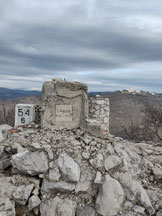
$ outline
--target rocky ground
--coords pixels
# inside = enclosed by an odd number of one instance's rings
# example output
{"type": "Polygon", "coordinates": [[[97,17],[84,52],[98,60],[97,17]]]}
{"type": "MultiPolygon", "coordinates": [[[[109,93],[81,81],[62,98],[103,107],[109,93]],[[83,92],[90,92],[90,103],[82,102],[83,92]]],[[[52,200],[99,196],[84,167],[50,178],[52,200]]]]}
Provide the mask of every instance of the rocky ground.
{"type": "Polygon", "coordinates": [[[8,135],[3,129],[3,138],[8,138],[1,141],[0,146],[0,215],[3,216],[29,216],[33,215],[52,216],[130,216],[151,215],[162,216],[162,147],[152,143],[133,143],[111,135],[106,135],[102,138],[95,137],[80,129],[74,130],[60,130],[62,131],[40,129],[38,125],[31,124],[26,128],[9,129],[8,135]]]}

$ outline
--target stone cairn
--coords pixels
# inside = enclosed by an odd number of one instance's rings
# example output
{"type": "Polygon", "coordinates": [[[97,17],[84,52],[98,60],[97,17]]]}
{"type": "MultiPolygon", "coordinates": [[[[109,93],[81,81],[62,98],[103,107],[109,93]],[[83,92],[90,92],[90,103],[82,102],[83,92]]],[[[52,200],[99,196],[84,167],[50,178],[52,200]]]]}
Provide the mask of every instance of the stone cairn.
{"type": "Polygon", "coordinates": [[[89,99],[89,118],[94,119],[98,121],[103,131],[108,133],[109,131],[109,111],[110,113],[109,106],[109,99],[107,98],[102,97],[99,95],[95,95],[97,96],[91,97],[89,99]]]}
{"type": "MultiPolygon", "coordinates": [[[[33,123],[12,128],[6,125],[0,126],[0,216],[94,216],[146,216],[151,215],[162,216],[162,207],[161,203],[162,197],[162,162],[161,158],[162,152],[162,147],[155,144],[143,143],[134,143],[126,141],[121,138],[112,136],[108,133],[104,133],[103,128],[108,130],[108,116],[109,109],[108,100],[100,97],[90,99],[90,118],[88,118],[88,109],[87,88],[85,84],[68,82],[55,79],[44,84],[43,88],[41,126],[33,123]],[[99,118],[99,122],[94,119],[94,115],[99,118]]],[[[30,116],[30,109],[19,106],[17,110],[20,122],[24,123],[30,116]]]]}

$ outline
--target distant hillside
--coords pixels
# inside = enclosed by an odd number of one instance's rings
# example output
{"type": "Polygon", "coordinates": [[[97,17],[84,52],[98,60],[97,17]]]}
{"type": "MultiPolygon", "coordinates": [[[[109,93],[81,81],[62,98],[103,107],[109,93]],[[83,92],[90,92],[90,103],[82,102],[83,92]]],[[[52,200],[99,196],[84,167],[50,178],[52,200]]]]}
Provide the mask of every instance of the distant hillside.
{"type": "Polygon", "coordinates": [[[39,96],[41,95],[41,91],[34,91],[24,90],[14,89],[0,88],[0,100],[14,99],[17,98],[27,96],[39,96]]]}

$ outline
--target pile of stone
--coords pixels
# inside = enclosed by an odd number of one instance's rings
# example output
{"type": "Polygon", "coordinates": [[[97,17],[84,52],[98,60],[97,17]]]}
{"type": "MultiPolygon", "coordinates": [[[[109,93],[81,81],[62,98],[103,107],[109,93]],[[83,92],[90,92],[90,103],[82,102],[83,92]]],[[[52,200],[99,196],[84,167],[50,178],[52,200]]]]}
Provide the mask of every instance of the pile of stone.
{"type": "Polygon", "coordinates": [[[54,80],[45,83],[43,87],[43,98],[41,110],[42,114],[41,121],[41,126],[33,123],[26,125],[25,124],[30,118],[31,110],[33,106],[29,108],[19,106],[17,110],[17,115],[19,119],[18,124],[22,123],[22,125],[12,129],[11,127],[6,125],[0,126],[0,215],[5,216],[29,216],[33,215],[50,216],[131,216],[153,215],[162,216],[162,147],[151,143],[134,143],[126,141],[121,138],[108,134],[108,116],[106,111],[109,112],[108,101],[101,98],[95,99],[89,107],[92,108],[91,113],[95,112],[98,119],[90,115],[88,119],[88,109],[87,88],[84,84],[67,82],[59,80],[54,80]],[[107,118],[104,122],[104,130],[100,121],[102,119],[107,118]],[[96,104],[99,105],[96,109],[96,104]]]}
{"type": "Polygon", "coordinates": [[[96,120],[97,121],[98,121],[102,129],[102,130],[106,132],[106,131],[109,132],[109,114],[110,110],[109,105],[109,99],[107,98],[101,97],[101,95],[97,95],[93,97],[91,96],[89,99],[89,117],[96,120]]]}
{"type": "Polygon", "coordinates": [[[0,215],[12,216],[16,215],[69,216],[111,216],[115,215],[128,216],[153,215],[161,216],[162,212],[162,186],[161,182],[162,178],[162,147],[147,143],[132,143],[111,135],[107,135],[103,138],[96,137],[80,129],[64,130],[40,129],[37,125],[31,124],[27,128],[19,127],[19,133],[14,133],[8,132],[8,139],[1,142],[0,149],[0,166],[1,170],[0,179],[0,215]]]}

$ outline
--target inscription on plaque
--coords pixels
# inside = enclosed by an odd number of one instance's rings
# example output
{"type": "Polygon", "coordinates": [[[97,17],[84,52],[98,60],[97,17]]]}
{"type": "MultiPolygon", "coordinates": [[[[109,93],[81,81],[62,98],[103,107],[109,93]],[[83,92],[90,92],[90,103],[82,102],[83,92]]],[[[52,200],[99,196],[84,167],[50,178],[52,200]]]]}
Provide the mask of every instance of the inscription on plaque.
{"type": "Polygon", "coordinates": [[[56,105],[56,121],[58,122],[62,122],[62,121],[66,122],[70,121],[71,123],[72,119],[72,113],[73,115],[72,110],[72,105],[56,105]]]}

